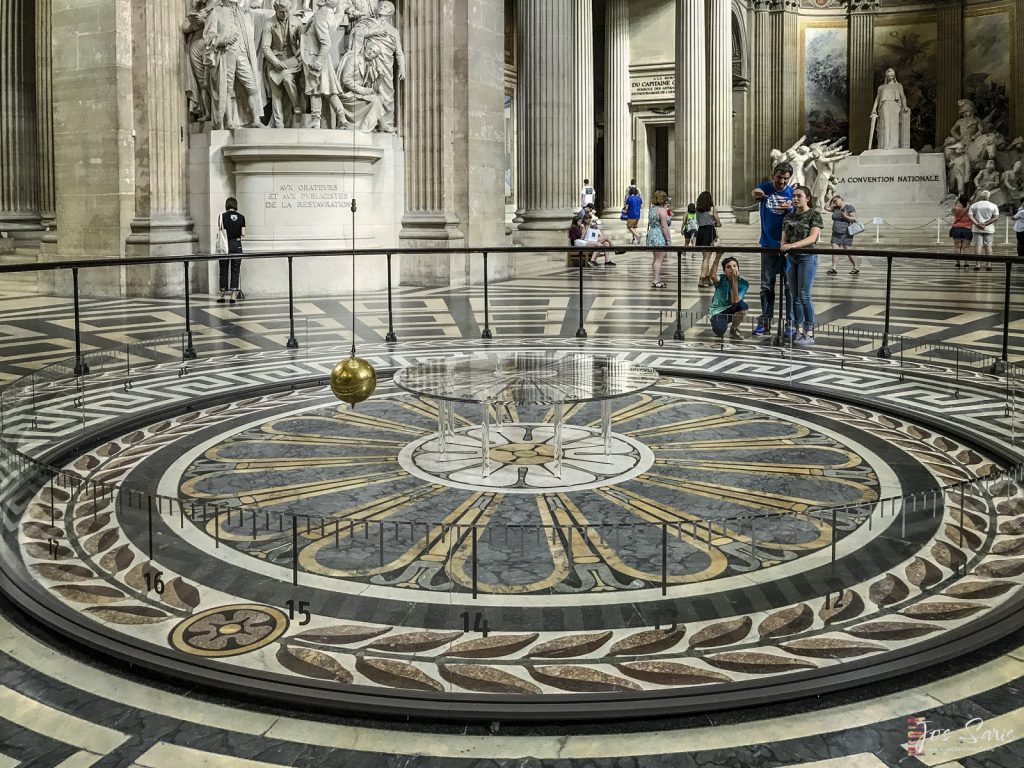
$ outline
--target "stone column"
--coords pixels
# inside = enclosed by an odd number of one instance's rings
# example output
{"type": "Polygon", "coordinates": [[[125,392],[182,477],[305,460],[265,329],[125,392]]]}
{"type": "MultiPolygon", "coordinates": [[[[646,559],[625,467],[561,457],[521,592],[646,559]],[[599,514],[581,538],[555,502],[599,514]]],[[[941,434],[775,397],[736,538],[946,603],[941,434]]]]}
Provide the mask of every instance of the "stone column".
{"type": "Polygon", "coordinates": [[[873,65],[873,55],[875,12],[878,6],[877,0],[851,0],[848,7],[848,61],[849,83],[849,135],[848,148],[856,154],[867,150],[870,128],[870,113],[874,98],[873,65]]]}
{"type": "Polygon", "coordinates": [[[730,0],[708,0],[707,33],[708,52],[707,57],[708,88],[707,99],[707,186],[723,219],[732,219],[732,195],[734,139],[733,129],[732,16],[730,0]]]}
{"type": "Polygon", "coordinates": [[[616,217],[620,211],[624,192],[633,176],[632,160],[632,124],[629,103],[631,98],[629,68],[630,52],[628,0],[607,0],[605,8],[604,139],[604,183],[605,189],[601,190],[604,203],[603,218],[616,217]]]}
{"type": "MultiPolygon", "coordinates": [[[[936,102],[936,146],[940,147],[958,118],[957,101],[962,97],[963,73],[963,12],[962,3],[958,0],[951,0],[947,4],[936,9],[938,42],[936,83],[937,87],[936,102]]],[[[1014,100],[1011,96],[1011,111],[1014,106],[1014,100]]]]}
{"type": "Polygon", "coordinates": [[[35,19],[32,0],[0,0],[0,86],[0,213],[0,230],[22,242],[38,242],[42,232],[38,210],[38,187],[36,145],[34,23],[35,19]]]}
{"type": "MultiPolygon", "coordinates": [[[[405,208],[400,235],[402,247],[477,247],[504,243],[504,46],[504,0],[418,0],[402,5],[399,22],[408,68],[401,111],[405,148],[405,208]]],[[[400,273],[403,283],[422,285],[460,285],[482,281],[482,257],[473,253],[442,258],[430,255],[401,257],[400,273]]],[[[509,276],[513,259],[505,256],[490,257],[488,278],[501,279],[509,276]]]]}
{"type": "Polygon", "coordinates": [[[591,61],[580,59],[591,47],[587,39],[592,32],[582,23],[590,18],[586,9],[590,4],[579,0],[519,0],[516,5],[518,35],[519,89],[517,103],[519,208],[516,219],[519,224],[516,241],[522,245],[564,244],[570,217],[578,205],[578,194],[584,176],[592,178],[584,169],[593,153],[593,99],[593,74],[591,61]]]}
{"type": "Polygon", "coordinates": [[[697,195],[706,188],[708,144],[708,119],[707,78],[693,74],[706,72],[706,35],[705,0],[676,0],[675,53],[676,64],[675,75],[675,158],[676,168],[675,189],[668,192],[675,198],[676,210],[696,200],[697,195]]]}
{"type": "Polygon", "coordinates": [[[769,12],[771,0],[752,0],[754,9],[752,59],[750,83],[752,90],[752,111],[751,128],[748,145],[752,156],[752,164],[754,171],[754,182],[770,176],[770,153],[773,148],[772,125],[773,103],[772,78],[761,74],[770,72],[773,60],[772,51],[771,24],[769,12]]]}
{"type": "Polygon", "coordinates": [[[41,224],[46,231],[43,241],[56,243],[56,210],[54,172],[52,81],[52,0],[36,0],[35,38],[36,52],[36,103],[39,197],[39,208],[41,224]]]}
{"type": "MultiPolygon", "coordinates": [[[[181,42],[180,25],[185,13],[185,0],[133,0],[132,26],[135,145],[135,214],[130,224],[131,233],[126,239],[126,257],[185,255],[195,252],[197,239],[188,210],[187,187],[187,119],[184,92],[184,48],[181,42]]],[[[126,271],[127,293],[137,295],[180,295],[183,290],[181,265],[134,266],[126,271]]]]}
{"type": "Polygon", "coordinates": [[[799,95],[801,87],[799,65],[799,57],[795,55],[798,45],[798,0],[773,0],[771,9],[772,43],[776,56],[768,55],[769,66],[759,72],[759,76],[772,72],[773,97],[772,136],[774,146],[784,150],[792,145],[802,133],[802,116],[799,112],[799,95]]]}
{"type": "MultiPolygon", "coordinates": [[[[131,220],[134,213],[135,159],[132,134],[134,101],[132,69],[132,0],[90,0],[89,4],[54,3],[53,24],[53,117],[56,208],[60,217],[58,244],[61,259],[99,259],[123,257],[131,220]]],[[[84,270],[79,275],[83,295],[124,296],[124,274],[121,268],[84,270]]],[[[64,276],[58,276],[58,284],[49,288],[63,294],[69,289],[64,276]]]]}
{"type": "Polygon", "coordinates": [[[1013,16],[1014,22],[1013,38],[1014,42],[1012,50],[1016,52],[1016,60],[1011,72],[1010,124],[1012,128],[1012,138],[1024,135],[1024,72],[1020,71],[1024,68],[1024,0],[1016,0],[1013,16]]]}
{"type": "MultiPolygon", "coordinates": [[[[595,142],[595,84],[592,73],[594,56],[593,43],[593,0],[573,0],[573,29],[576,33],[571,36],[574,52],[575,70],[570,70],[568,75],[571,80],[577,80],[586,70],[588,75],[582,83],[576,98],[574,114],[575,133],[578,138],[575,147],[575,171],[573,176],[577,191],[582,184],[582,180],[587,177],[596,187],[595,142]]],[[[608,195],[609,191],[598,189],[598,199],[608,195]]]]}
{"type": "Polygon", "coordinates": [[[407,5],[399,20],[408,73],[404,88],[405,102],[401,111],[402,130],[406,137],[405,180],[405,211],[400,239],[413,241],[402,246],[424,243],[439,246],[461,247],[465,236],[461,231],[450,184],[454,161],[453,140],[454,134],[454,46],[455,4],[450,0],[421,0],[407,5]]]}

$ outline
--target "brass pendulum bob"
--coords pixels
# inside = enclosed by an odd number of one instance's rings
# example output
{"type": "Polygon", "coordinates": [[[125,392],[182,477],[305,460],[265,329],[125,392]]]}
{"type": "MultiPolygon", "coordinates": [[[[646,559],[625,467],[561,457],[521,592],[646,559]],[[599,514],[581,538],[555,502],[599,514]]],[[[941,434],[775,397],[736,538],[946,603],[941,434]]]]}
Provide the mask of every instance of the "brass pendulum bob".
{"type": "Polygon", "coordinates": [[[372,365],[364,359],[358,358],[353,355],[338,362],[332,370],[330,377],[330,384],[333,394],[340,400],[353,405],[365,400],[374,392],[376,385],[376,372],[372,365]]]}

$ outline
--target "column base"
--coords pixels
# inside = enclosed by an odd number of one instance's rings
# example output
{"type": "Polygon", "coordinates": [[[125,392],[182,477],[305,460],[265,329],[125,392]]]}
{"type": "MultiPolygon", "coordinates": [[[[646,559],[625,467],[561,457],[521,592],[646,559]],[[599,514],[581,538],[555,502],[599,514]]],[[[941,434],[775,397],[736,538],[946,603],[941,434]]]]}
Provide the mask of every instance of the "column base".
{"type": "MultiPolygon", "coordinates": [[[[427,252],[420,254],[405,254],[397,261],[401,284],[429,287],[460,286],[467,284],[469,257],[464,254],[432,253],[427,252]]],[[[466,246],[465,237],[459,226],[459,219],[450,213],[433,212],[429,213],[406,213],[402,219],[402,228],[399,235],[402,248],[423,248],[425,252],[449,248],[462,248],[466,246]]]]}
{"type": "Polygon", "coordinates": [[[0,232],[6,237],[17,241],[18,247],[32,247],[40,242],[44,234],[44,228],[40,222],[39,214],[31,214],[5,213],[0,218],[0,232]]]}
{"type": "MultiPolygon", "coordinates": [[[[126,237],[125,258],[189,256],[195,253],[198,239],[193,230],[193,223],[190,217],[174,216],[167,217],[137,218],[130,223],[132,234],[126,237]]],[[[182,296],[184,292],[183,276],[185,268],[179,263],[167,264],[148,264],[126,267],[124,277],[125,292],[127,296],[140,297],[167,297],[182,296]]],[[[192,269],[193,280],[196,270],[192,269]]]]}
{"type": "Polygon", "coordinates": [[[526,247],[535,246],[545,246],[568,245],[567,234],[576,210],[570,209],[561,209],[563,210],[523,211],[516,213],[519,224],[513,239],[514,244],[526,247]]]}

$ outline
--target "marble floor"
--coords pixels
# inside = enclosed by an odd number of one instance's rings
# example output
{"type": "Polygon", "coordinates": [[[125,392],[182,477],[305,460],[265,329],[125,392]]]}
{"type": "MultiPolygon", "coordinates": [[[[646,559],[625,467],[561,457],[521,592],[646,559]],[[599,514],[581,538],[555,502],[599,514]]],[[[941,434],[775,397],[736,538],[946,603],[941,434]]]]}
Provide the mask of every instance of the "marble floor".
{"type": "MultiPolygon", "coordinates": [[[[166,765],[569,766],[1022,766],[1024,635],[1022,630],[942,664],[807,698],[682,715],[557,724],[345,716],[308,706],[273,707],[244,693],[229,695],[169,676],[154,676],[98,654],[27,618],[4,599],[0,614],[0,765],[166,765]]],[[[695,288],[697,263],[684,256],[683,345],[673,340],[675,291],[651,292],[647,259],[627,255],[617,266],[589,270],[582,313],[593,347],[670,359],[677,368],[641,406],[662,415],[652,422],[630,401],[615,418],[618,432],[648,445],[656,433],[651,460],[666,468],[620,484],[633,495],[617,503],[665,504],[665,487],[706,482],[714,497],[746,498],[753,489],[720,465],[695,463],[694,455],[706,442],[692,424],[726,419],[705,376],[721,354],[744,369],[751,391],[731,393],[749,410],[728,414],[734,433],[716,433],[717,444],[752,449],[743,461],[763,462],[793,494],[816,503],[862,504],[894,492],[925,492],[939,478],[995,462],[948,440],[985,429],[1007,444],[1016,443],[1014,412],[1000,420],[1001,401],[968,400],[989,387],[982,373],[1000,348],[1001,272],[960,273],[936,262],[894,271],[893,332],[898,338],[888,373],[900,379],[883,397],[925,420],[908,419],[905,435],[891,417],[865,415],[859,444],[852,421],[789,434],[800,465],[825,468],[827,456],[846,451],[839,483],[804,482],[770,455],[768,439],[779,439],[798,404],[802,418],[818,407],[812,397],[766,407],[765,383],[783,377],[788,386],[825,386],[811,356],[778,354],[751,340],[722,348],[699,317],[711,296],[695,288]],[[949,432],[933,437],[921,429],[923,424],[948,423],[949,432]]],[[[64,393],[85,400],[82,418],[123,419],[153,408],[147,397],[183,397],[200,384],[231,389],[271,380],[289,366],[296,376],[314,377],[332,350],[347,352],[350,305],[336,298],[301,299],[297,304],[299,351],[280,358],[287,333],[286,305],[279,300],[254,297],[231,307],[197,296],[191,311],[199,362],[185,374],[173,360],[180,345],[181,301],[83,301],[83,342],[87,353],[117,347],[117,355],[91,357],[110,394],[128,382],[116,412],[88,413],[88,394],[64,393]],[[203,359],[235,357],[231,377],[205,370],[203,359]]],[[[313,435],[302,420],[332,418],[339,410],[314,390],[230,408],[230,424],[212,407],[179,430],[174,455],[196,457],[177,466],[130,440],[137,461],[109,466],[158,492],[169,481],[201,503],[221,493],[213,479],[244,466],[250,485],[231,492],[254,498],[284,484],[305,498],[318,466],[282,468],[280,464],[310,457],[263,439],[270,434],[313,435]]],[[[404,361],[478,338],[484,323],[482,290],[402,288],[395,299],[397,345],[380,344],[387,327],[386,296],[360,296],[356,332],[367,357],[396,355],[404,361]]],[[[856,353],[872,353],[879,345],[885,273],[870,260],[857,275],[818,276],[815,298],[823,329],[816,359],[850,355],[830,377],[839,392],[877,396],[879,370],[855,365],[856,353]]],[[[491,286],[489,324],[499,344],[539,336],[572,338],[580,322],[575,274],[545,259],[525,261],[525,277],[491,286]]],[[[34,372],[40,393],[73,348],[68,300],[0,293],[1,374],[10,381],[34,372]]],[[[341,429],[367,428],[364,441],[391,436],[396,444],[428,432],[433,414],[382,383],[379,397],[362,409],[341,413],[341,429]]],[[[354,574],[360,553],[303,559],[303,577],[332,578],[331,570],[372,590],[399,574],[406,550],[386,554],[396,567],[371,576],[354,574]]],[[[580,594],[575,578],[548,579],[550,564],[524,542],[515,577],[539,594],[580,594]]],[[[656,550],[615,548],[609,535],[594,566],[657,582],[656,550]]],[[[710,565],[676,553],[673,590],[708,582],[710,565]]],[[[181,575],[200,586],[195,595],[177,585],[173,591],[186,606],[225,586],[198,568],[181,575]]],[[[481,550],[481,582],[506,585],[511,577],[500,551],[481,550]]],[[[755,622],[791,603],[766,591],[749,606],[755,622]]],[[[1019,286],[1014,280],[1010,359],[1021,359],[1019,286]]],[[[722,579],[752,566],[737,559],[722,527],[722,579]]],[[[255,547],[238,539],[230,557],[248,558],[274,551],[272,539],[255,547]]],[[[372,470],[342,452],[328,460],[356,478],[372,470]]],[[[100,446],[76,459],[101,472],[112,457],[100,446]]],[[[397,489],[406,511],[428,492],[415,484],[397,489]]],[[[34,414],[36,389],[22,389],[12,408],[34,414]]],[[[691,638],[721,613],[709,596],[708,613],[690,626],[691,638]]],[[[888,603],[870,577],[862,590],[865,602],[888,603]]],[[[330,515],[331,495],[318,492],[310,512],[330,515]]],[[[216,528],[226,543],[246,521],[241,517],[216,528]]],[[[82,515],[81,542],[106,533],[82,515]]],[[[778,557],[800,532],[788,528],[775,551],[778,557]]],[[[524,512],[511,502],[496,512],[514,521],[524,512]]],[[[464,492],[513,495],[501,484],[464,492]]],[[[548,618],[541,631],[578,631],[578,625],[557,626],[548,618]]],[[[523,412],[520,422],[543,423],[548,414],[523,412]]],[[[31,448],[38,436],[25,429],[21,445],[31,448]]],[[[449,597],[467,587],[454,584],[440,588],[449,597]]],[[[544,441],[524,432],[508,442],[544,441]]],[[[829,399],[822,399],[820,413],[836,415],[829,399]]],[[[597,416],[580,411],[576,421],[585,425],[597,416]]],[[[1019,587],[1019,572],[1002,580],[1019,587]]],[[[418,459],[436,471],[438,459],[418,459]]],[[[598,518],[572,524],[602,526],[598,518]]],[[[514,481],[530,483],[528,471],[514,481]]]]}

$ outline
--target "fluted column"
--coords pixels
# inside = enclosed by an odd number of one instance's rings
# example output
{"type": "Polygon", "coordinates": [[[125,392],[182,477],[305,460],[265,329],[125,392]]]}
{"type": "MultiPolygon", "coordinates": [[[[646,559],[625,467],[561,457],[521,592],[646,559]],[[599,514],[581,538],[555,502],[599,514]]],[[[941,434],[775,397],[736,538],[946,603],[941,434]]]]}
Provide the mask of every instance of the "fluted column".
{"type": "Polygon", "coordinates": [[[457,215],[451,180],[454,169],[455,108],[454,104],[455,76],[453,54],[454,43],[455,5],[451,0],[419,0],[405,4],[399,20],[408,73],[404,88],[405,104],[401,111],[402,131],[406,138],[405,175],[405,210],[400,238],[426,244],[459,246],[464,237],[457,215]]]}
{"type": "Polygon", "coordinates": [[[678,200],[677,208],[696,200],[697,195],[705,188],[708,146],[708,124],[707,79],[699,74],[706,72],[706,37],[705,0],[676,0],[675,52],[676,56],[675,83],[675,154],[676,168],[675,189],[668,192],[678,200]]]}
{"type": "Polygon", "coordinates": [[[749,146],[753,158],[754,178],[759,180],[770,175],[770,153],[773,148],[771,128],[773,109],[772,77],[763,76],[759,73],[771,72],[772,52],[771,23],[769,11],[770,7],[770,0],[753,0],[754,17],[753,28],[752,64],[750,71],[755,74],[751,76],[752,100],[752,117],[750,129],[749,146]]]}
{"type": "Polygon", "coordinates": [[[849,80],[849,149],[855,153],[864,152],[868,146],[870,123],[869,117],[874,98],[873,67],[873,56],[875,11],[878,5],[877,0],[851,0],[848,7],[848,58],[849,80]]]}
{"type": "MultiPolygon", "coordinates": [[[[936,9],[938,49],[936,59],[937,66],[936,79],[937,88],[936,101],[936,146],[940,147],[958,118],[957,101],[962,97],[963,69],[963,10],[961,0],[950,0],[947,4],[936,9]]],[[[1015,100],[1011,98],[1011,110],[1015,100]]]]}
{"type": "Polygon", "coordinates": [[[631,163],[632,151],[629,62],[630,56],[628,0],[606,0],[605,13],[604,134],[604,188],[602,194],[605,210],[603,216],[614,216],[621,207],[623,194],[633,176],[631,163]]]}
{"type": "Polygon", "coordinates": [[[789,147],[799,138],[802,128],[802,116],[799,112],[799,101],[800,85],[799,57],[794,54],[798,45],[798,0],[773,0],[771,12],[772,36],[772,50],[781,54],[773,57],[769,52],[768,60],[772,63],[761,72],[770,72],[773,91],[772,137],[774,145],[782,150],[789,147]]]}
{"type": "Polygon", "coordinates": [[[583,177],[594,178],[585,168],[593,166],[593,61],[580,58],[591,50],[590,33],[588,3],[581,0],[520,0],[516,5],[518,35],[519,91],[517,103],[519,204],[517,242],[527,245],[563,243],[570,215],[578,203],[578,193],[583,177]]]}
{"type": "Polygon", "coordinates": [[[36,0],[35,39],[36,67],[36,132],[37,139],[39,196],[38,204],[42,227],[48,232],[43,239],[55,243],[56,212],[54,168],[52,85],[52,0],[36,0]]]}
{"type": "MultiPolygon", "coordinates": [[[[579,139],[575,148],[575,171],[573,177],[578,188],[586,177],[596,185],[595,166],[595,105],[594,82],[592,74],[586,78],[588,85],[581,88],[577,96],[574,113],[575,132],[579,139]]],[[[574,79],[582,74],[582,69],[592,73],[594,60],[593,43],[593,0],[574,0],[574,19],[572,41],[575,51],[574,59],[578,62],[576,71],[572,75],[574,79]]],[[[599,199],[607,196],[609,190],[598,190],[599,199]]]]}
{"type": "Polygon", "coordinates": [[[36,146],[34,29],[35,17],[31,0],[0,0],[0,139],[0,230],[21,241],[38,241],[42,231],[38,209],[38,188],[36,146]]]}
{"type": "MultiPolygon", "coordinates": [[[[181,43],[180,24],[185,12],[185,0],[133,0],[133,73],[135,141],[135,215],[130,224],[131,233],[126,239],[127,257],[166,256],[193,253],[197,239],[188,209],[187,186],[187,119],[183,77],[185,52],[181,43]]],[[[128,292],[154,295],[178,295],[181,291],[181,268],[175,265],[132,269],[127,272],[128,292]]]]}
{"type": "Polygon", "coordinates": [[[707,157],[707,187],[711,192],[721,215],[726,218],[732,218],[732,167],[734,147],[732,89],[732,39],[731,35],[732,17],[730,0],[708,0],[707,31],[708,40],[707,69],[708,76],[707,111],[708,116],[707,157]]]}
{"type": "Polygon", "coordinates": [[[1010,104],[1010,124],[1013,137],[1024,135],[1024,72],[1021,71],[1024,67],[1024,0],[1016,0],[1013,13],[1014,27],[1012,35],[1014,42],[1013,49],[1016,53],[1016,65],[1012,68],[1010,86],[1011,93],[1010,104]]]}

